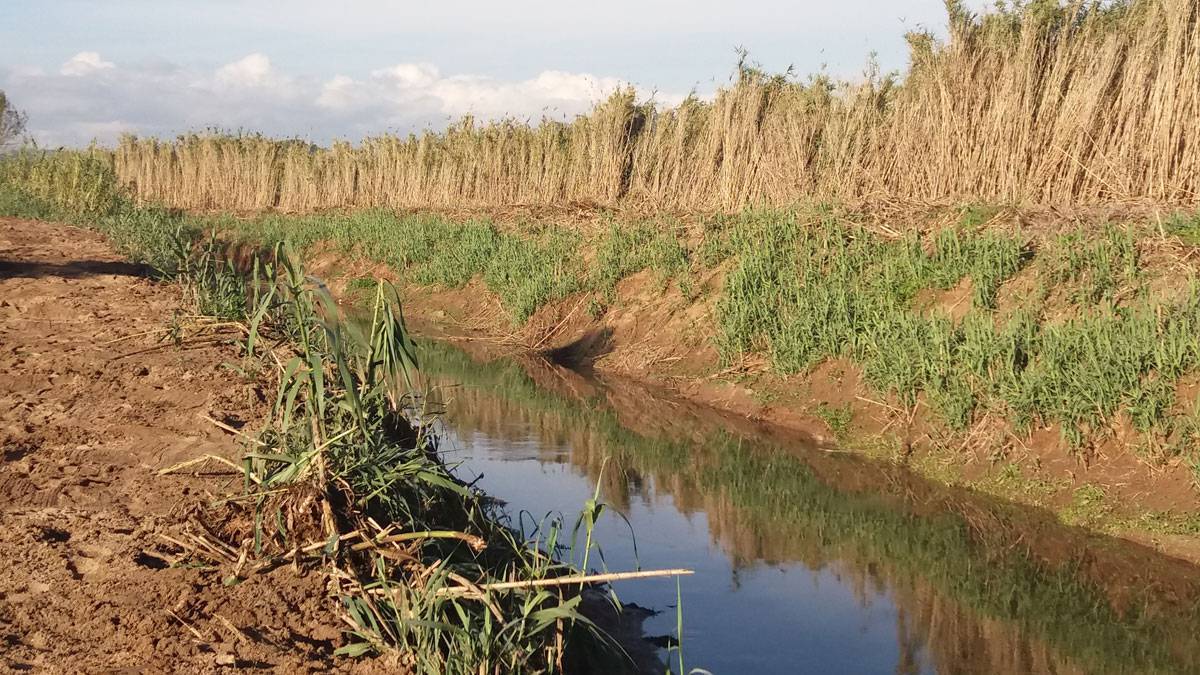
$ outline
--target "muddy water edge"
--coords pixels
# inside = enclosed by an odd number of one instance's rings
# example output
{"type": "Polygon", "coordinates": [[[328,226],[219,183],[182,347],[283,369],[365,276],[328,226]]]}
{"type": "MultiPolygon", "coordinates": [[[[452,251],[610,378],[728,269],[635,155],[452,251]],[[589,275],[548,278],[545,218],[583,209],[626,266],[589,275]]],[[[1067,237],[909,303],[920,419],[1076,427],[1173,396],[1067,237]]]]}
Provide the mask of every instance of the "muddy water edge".
{"type": "Polygon", "coordinates": [[[1200,568],[1137,544],[1064,526],[1050,513],[940,486],[898,467],[823,448],[789,433],[681,400],[628,381],[574,371],[533,356],[503,356],[462,343],[424,341],[420,362],[448,431],[447,459],[462,462],[462,475],[504,502],[514,525],[529,532],[558,516],[569,526],[595,489],[608,508],[595,532],[602,554],[589,562],[596,569],[688,567],[697,571],[680,585],[623,581],[615,587],[622,600],[659,612],[644,623],[648,636],[673,636],[680,613],[683,619],[682,649],[687,668],[702,667],[715,673],[870,672],[927,673],[984,672],[1194,672],[1200,668],[1200,568]]]}

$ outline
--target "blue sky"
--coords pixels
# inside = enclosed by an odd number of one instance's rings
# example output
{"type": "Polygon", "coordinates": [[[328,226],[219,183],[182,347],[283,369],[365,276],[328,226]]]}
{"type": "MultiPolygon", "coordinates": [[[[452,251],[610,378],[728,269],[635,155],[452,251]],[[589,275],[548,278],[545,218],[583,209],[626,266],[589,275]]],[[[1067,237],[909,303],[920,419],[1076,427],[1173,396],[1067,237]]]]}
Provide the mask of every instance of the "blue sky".
{"type": "Polygon", "coordinates": [[[642,94],[669,103],[693,89],[707,94],[729,78],[739,45],[771,71],[794,65],[801,74],[822,69],[851,78],[862,71],[873,51],[886,71],[906,66],[904,31],[925,27],[944,34],[945,15],[941,0],[825,0],[816,2],[679,0],[572,3],[529,0],[440,2],[211,0],[188,2],[173,0],[4,0],[0,5],[0,87],[30,115],[30,129],[45,144],[82,144],[94,137],[109,143],[123,131],[166,136],[209,126],[252,128],[276,135],[301,135],[318,141],[440,126],[468,112],[482,118],[568,116],[581,112],[619,83],[633,83],[642,94]]]}

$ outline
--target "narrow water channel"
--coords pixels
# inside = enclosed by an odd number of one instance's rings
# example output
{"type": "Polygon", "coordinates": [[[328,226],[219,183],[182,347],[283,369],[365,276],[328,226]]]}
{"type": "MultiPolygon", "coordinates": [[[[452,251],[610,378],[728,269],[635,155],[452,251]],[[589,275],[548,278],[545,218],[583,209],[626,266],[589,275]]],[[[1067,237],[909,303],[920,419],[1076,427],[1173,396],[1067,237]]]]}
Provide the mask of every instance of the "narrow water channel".
{"type": "Polygon", "coordinates": [[[502,501],[515,526],[561,514],[569,527],[595,489],[609,509],[594,532],[603,558],[593,554],[589,567],[614,571],[683,567],[696,571],[677,586],[671,579],[618,582],[614,588],[623,601],[660,611],[645,622],[646,635],[675,635],[679,597],[683,622],[682,649],[687,668],[704,668],[718,675],[748,673],[1023,673],[1200,672],[1200,569],[1141,546],[1064,527],[1046,513],[935,486],[899,468],[817,449],[740,418],[658,395],[630,383],[603,382],[537,359],[479,359],[444,343],[425,342],[420,350],[422,369],[438,387],[448,431],[446,458],[463,463],[459,473],[502,501]]]}

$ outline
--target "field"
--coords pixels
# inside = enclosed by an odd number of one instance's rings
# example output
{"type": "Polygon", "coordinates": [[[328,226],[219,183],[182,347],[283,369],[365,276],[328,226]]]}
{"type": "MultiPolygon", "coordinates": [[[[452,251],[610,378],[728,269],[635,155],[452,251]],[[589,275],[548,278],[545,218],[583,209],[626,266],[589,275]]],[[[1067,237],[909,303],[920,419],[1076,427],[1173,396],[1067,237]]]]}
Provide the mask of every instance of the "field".
{"type": "MultiPolygon", "coordinates": [[[[286,558],[302,547],[341,592],[351,630],[338,654],[382,653],[429,672],[471,665],[553,671],[578,653],[611,647],[580,610],[586,595],[554,579],[588,572],[589,539],[579,568],[552,556],[565,525],[525,540],[436,460],[436,442],[404,422],[417,372],[401,311],[425,335],[491,344],[570,366],[633,377],[833,447],[903,465],[933,480],[1044,509],[1064,523],[1135,539],[1200,561],[1200,124],[1200,4],[1183,0],[1137,0],[1127,3],[1031,4],[975,16],[951,1],[949,42],[910,33],[911,69],[903,77],[871,71],[855,82],[764,73],[746,59],[715,97],[660,108],[621,90],[573,122],[461,122],[446,130],[320,148],[302,140],[207,132],[166,140],[126,137],[115,149],[22,150],[0,158],[0,213],[11,241],[31,246],[38,231],[65,246],[69,223],[100,232],[121,255],[184,292],[177,306],[110,256],[81,268],[66,250],[31,251],[29,269],[7,260],[0,281],[12,287],[5,357],[25,369],[24,355],[62,348],[22,329],[24,294],[83,303],[71,280],[99,278],[106,292],[144,291],[147,301],[121,310],[139,321],[93,339],[119,341],[123,352],[172,335],[183,351],[154,351],[175,376],[230,362],[203,400],[171,403],[219,419],[255,420],[259,436],[181,416],[180,437],[201,439],[170,450],[154,469],[211,455],[230,458],[236,439],[254,447],[235,468],[254,504],[213,516],[200,541],[162,553],[206,569],[286,558]],[[367,328],[330,320],[340,304],[374,318],[367,328]],[[267,387],[237,410],[230,395],[267,387]],[[503,586],[536,579],[552,590],[503,586]],[[303,281],[310,272],[328,283],[313,291],[303,281]]],[[[41,537],[54,513],[29,510],[7,544],[37,538],[29,556],[69,556],[41,537]]],[[[733,450],[697,470],[738,474],[738,504],[754,500],[743,472],[803,474],[799,468],[733,464],[733,450]]],[[[778,480],[797,500],[761,510],[791,515],[781,527],[806,527],[801,503],[826,497],[801,477],[778,480]]],[[[11,478],[4,489],[34,507],[44,473],[21,451],[29,485],[11,478]]],[[[333,637],[316,654],[254,651],[252,657],[275,665],[333,658],[333,637]]],[[[62,317],[71,343],[96,370],[105,353],[62,317]]],[[[688,461],[670,444],[652,448],[647,472],[688,461]]],[[[109,389],[93,410],[158,405],[152,391],[119,403],[109,389]]],[[[35,413],[14,404],[6,434],[24,440],[35,413]]],[[[218,635],[215,610],[175,619],[218,635]]],[[[130,553],[158,530],[139,532],[112,545],[130,553]]],[[[168,517],[169,504],[150,499],[135,516],[168,517]]],[[[161,479],[200,492],[212,483],[171,474],[161,479]]],[[[128,465],[128,494],[153,493],[128,465]]],[[[52,455],[73,463],[72,441],[54,441],[52,455]]],[[[243,603],[236,589],[205,603],[243,603]]]]}
{"type": "Polygon", "coordinates": [[[5,467],[0,487],[5,510],[0,546],[7,564],[2,583],[5,631],[15,637],[5,647],[5,667],[55,668],[66,662],[81,670],[130,667],[210,669],[227,658],[291,669],[329,664],[338,634],[320,620],[321,580],[285,574],[264,575],[230,588],[212,582],[212,572],[194,566],[170,567],[167,525],[225,481],[211,474],[154,476],[153,470],[206,454],[236,454],[236,438],[197,416],[201,414],[232,422],[252,420],[260,410],[251,387],[227,377],[220,363],[236,358],[227,346],[193,339],[186,350],[177,350],[154,334],[180,306],[177,294],[140,276],[138,268],[110,249],[99,235],[74,228],[5,219],[0,226],[5,259],[0,274],[4,297],[1,359],[7,376],[0,387],[5,467]],[[246,640],[237,631],[262,629],[258,640],[246,640]],[[193,640],[188,627],[204,636],[193,640]]]}

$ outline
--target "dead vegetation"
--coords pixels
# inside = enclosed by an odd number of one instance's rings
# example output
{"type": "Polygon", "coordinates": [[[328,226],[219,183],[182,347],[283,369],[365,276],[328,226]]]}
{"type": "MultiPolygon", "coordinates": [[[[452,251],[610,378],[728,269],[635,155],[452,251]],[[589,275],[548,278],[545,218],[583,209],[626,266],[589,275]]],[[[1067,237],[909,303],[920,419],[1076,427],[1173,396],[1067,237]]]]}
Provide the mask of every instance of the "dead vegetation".
{"type": "Polygon", "coordinates": [[[333,208],[490,208],[589,205],[611,208],[641,206],[660,212],[728,211],[751,205],[788,206],[800,200],[919,205],[975,201],[1015,204],[1091,205],[1118,202],[1192,204],[1200,193],[1200,144],[1194,122],[1200,108],[1200,6],[1189,0],[1136,0],[1128,3],[1073,2],[1065,7],[1043,1],[973,17],[958,1],[949,3],[950,41],[941,45],[930,33],[910,33],[911,68],[903,78],[869,71],[861,82],[836,82],[827,77],[770,76],[743,62],[733,83],[707,101],[693,96],[666,110],[636,100],[631,91],[618,91],[591,112],[568,123],[546,120],[534,126],[510,120],[484,124],[468,118],[443,132],[369,138],[357,146],[341,143],[323,149],[298,140],[277,141],[258,136],[188,135],[173,141],[126,138],[113,156],[118,176],[144,201],[191,209],[312,211],[333,208]]]}

